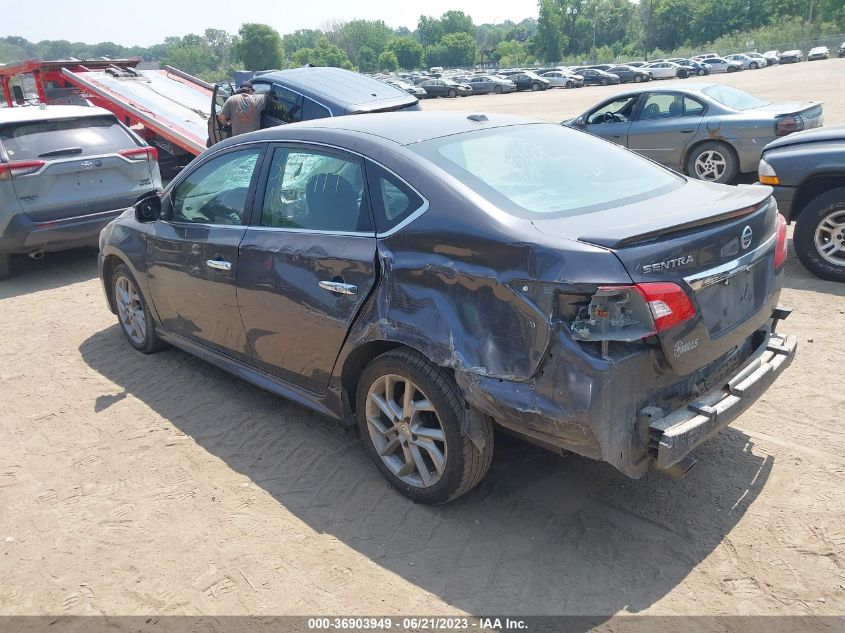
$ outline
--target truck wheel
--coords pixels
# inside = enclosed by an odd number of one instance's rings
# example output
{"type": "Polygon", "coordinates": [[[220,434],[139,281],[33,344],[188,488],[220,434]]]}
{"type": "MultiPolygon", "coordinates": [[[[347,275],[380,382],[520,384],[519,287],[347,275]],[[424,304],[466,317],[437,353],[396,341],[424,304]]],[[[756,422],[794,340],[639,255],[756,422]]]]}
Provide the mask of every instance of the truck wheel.
{"type": "Polygon", "coordinates": [[[8,278],[11,274],[11,256],[7,254],[0,254],[0,280],[8,278]]]}
{"type": "Polygon", "coordinates": [[[111,278],[111,289],[113,293],[114,303],[117,309],[118,321],[127,340],[135,349],[148,354],[162,349],[167,346],[158,338],[150,311],[134,277],[126,265],[120,264],[115,268],[111,278]]]}
{"type": "Polygon", "coordinates": [[[798,258],[807,269],[820,278],[831,281],[845,282],[845,187],[840,187],[819,195],[808,203],[800,213],[794,233],[794,245],[798,258]]]}
{"type": "Polygon", "coordinates": [[[733,182],[738,172],[738,161],[731,147],[724,143],[716,141],[708,141],[696,147],[687,158],[687,175],[705,181],[727,184],[733,182]]]}
{"type": "Polygon", "coordinates": [[[490,422],[486,421],[486,441],[481,452],[460,429],[466,413],[466,405],[452,378],[415,351],[400,349],[390,351],[374,359],[365,369],[358,384],[356,404],[358,424],[362,440],[367,452],[390,484],[415,502],[430,504],[444,503],[463,495],[479,483],[489,468],[493,451],[493,431],[490,422]]]}

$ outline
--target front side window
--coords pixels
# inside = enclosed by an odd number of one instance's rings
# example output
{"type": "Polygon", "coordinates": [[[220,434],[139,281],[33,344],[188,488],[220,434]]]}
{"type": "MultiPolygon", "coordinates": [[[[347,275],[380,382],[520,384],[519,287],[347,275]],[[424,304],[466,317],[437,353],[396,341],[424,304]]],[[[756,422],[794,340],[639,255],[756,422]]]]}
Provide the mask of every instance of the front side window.
{"type": "Polygon", "coordinates": [[[531,124],[479,130],[411,144],[409,148],[460,180],[464,184],[503,210],[516,216],[531,219],[574,216],[650,198],[683,186],[683,178],[627,150],[592,136],[559,125],[531,124]]]}
{"type": "Polygon", "coordinates": [[[372,219],[364,192],[364,182],[362,166],[357,159],[336,154],[310,150],[276,149],[268,176],[260,223],[264,227],[345,232],[372,232],[372,219]]]}
{"type": "Polygon", "coordinates": [[[240,225],[244,223],[248,191],[255,172],[259,157],[263,151],[260,147],[226,153],[204,163],[176,186],[172,193],[173,221],[209,224],[240,225]]]}
{"type": "Polygon", "coordinates": [[[597,124],[621,122],[626,122],[631,120],[634,107],[638,99],[638,95],[633,95],[616,99],[608,103],[604,104],[590,114],[587,120],[588,124],[597,124]]]}

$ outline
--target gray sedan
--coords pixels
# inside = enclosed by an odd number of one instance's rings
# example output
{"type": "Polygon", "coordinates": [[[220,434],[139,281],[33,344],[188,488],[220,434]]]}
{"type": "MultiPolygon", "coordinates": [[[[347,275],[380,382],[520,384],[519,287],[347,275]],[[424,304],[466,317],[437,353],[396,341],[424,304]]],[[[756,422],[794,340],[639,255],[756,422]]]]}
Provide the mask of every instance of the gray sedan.
{"type": "Polygon", "coordinates": [[[580,116],[563,123],[625,146],[655,161],[699,179],[725,183],[731,183],[740,172],[751,172],[756,169],[764,146],[777,138],[799,130],[822,126],[823,119],[821,103],[795,103],[773,104],[731,87],[717,84],[694,84],[676,88],[632,90],[607,99],[580,116]]]}
{"type": "Polygon", "coordinates": [[[483,94],[494,93],[498,94],[512,92],[516,91],[516,85],[510,80],[490,75],[474,76],[468,79],[467,83],[472,89],[473,94],[483,94]]]}

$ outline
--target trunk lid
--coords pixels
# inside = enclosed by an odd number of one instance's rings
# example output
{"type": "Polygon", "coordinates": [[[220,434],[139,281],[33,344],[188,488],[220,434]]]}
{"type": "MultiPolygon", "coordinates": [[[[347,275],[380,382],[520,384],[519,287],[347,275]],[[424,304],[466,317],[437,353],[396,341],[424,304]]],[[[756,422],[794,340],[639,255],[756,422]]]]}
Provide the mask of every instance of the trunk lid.
{"type": "Polygon", "coordinates": [[[743,341],[766,322],[779,292],[774,266],[776,227],[776,206],[770,201],[771,188],[759,186],[733,187],[690,181],[686,185],[668,193],[632,204],[567,218],[534,221],[535,227],[542,232],[560,235],[607,248],[619,259],[634,282],[674,282],[684,289],[697,311],[692,319],[657,336],[673,372],[686,375],[741,346],[743,341]]]}

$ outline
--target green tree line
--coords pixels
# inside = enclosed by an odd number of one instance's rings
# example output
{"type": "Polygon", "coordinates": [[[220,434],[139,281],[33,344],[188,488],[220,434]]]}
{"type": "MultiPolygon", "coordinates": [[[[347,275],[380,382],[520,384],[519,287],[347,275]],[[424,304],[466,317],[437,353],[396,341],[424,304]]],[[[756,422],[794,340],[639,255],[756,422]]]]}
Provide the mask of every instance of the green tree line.
{"type": "Polygon", "coordinates": [[[161,43],[147,47],[128,47],[109,42],[90,44],[60,40],[46,40],[34,43],[17,36],[0,37],[0,63],[29,59],[46,59],[138,56],[148,62],[168,64],[211,81],[231,75],[235,69],[262,70],[306,65],[335,66],[368,72],[423,68],[428,66],[469,67],[484,61],[509,66],[577,60],[605,60],[655,57],[674,52],[685,55],[704,48],[726,53],[752,46],[764,48],[845,31],[845,2],[841,0],[719,0],[715,3],[692,0],[538,0],[538,19],[476,25],[468,14],[458,10],[447,11],[439,17],[421,15],[414,30],[403,27],[394,30],[380,20],[359,20],[331,24],[323,29],[302,29],[283,35],[267,24],[245,23],[235,35],[219,29],[207,29],[202,33],[167,38],[161,43]]]}

